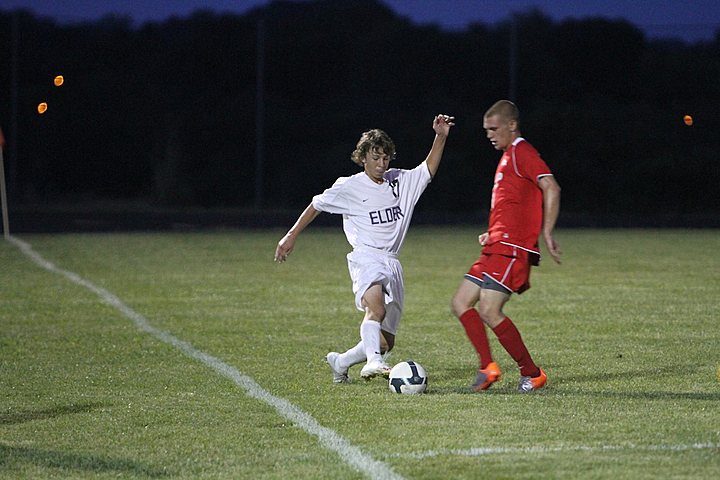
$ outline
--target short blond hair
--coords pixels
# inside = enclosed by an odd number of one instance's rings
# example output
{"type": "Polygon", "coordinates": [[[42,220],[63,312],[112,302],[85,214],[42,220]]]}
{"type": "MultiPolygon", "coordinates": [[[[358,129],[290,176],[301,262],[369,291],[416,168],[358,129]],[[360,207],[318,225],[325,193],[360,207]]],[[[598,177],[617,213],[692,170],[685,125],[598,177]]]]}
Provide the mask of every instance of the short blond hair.
{"type": "Polygon", "coordinates": [[[395,153],[395,145],[393,141],[386,132],[380,129],[373,129],[363,133],[354,150],[351,155],[351,160],[359,166],[363,166],[363,160],[368,152],[380,149],[393,160],[395,153]]]}
{"type": "Polygon", "coordinates": [[[512,102],[508,100],[499,100],[488,109],[483,118],[488,118],[492,116],[499,116],[508,121],[515,120],[519,124],[520,113],[518,107],[512,102]]]}

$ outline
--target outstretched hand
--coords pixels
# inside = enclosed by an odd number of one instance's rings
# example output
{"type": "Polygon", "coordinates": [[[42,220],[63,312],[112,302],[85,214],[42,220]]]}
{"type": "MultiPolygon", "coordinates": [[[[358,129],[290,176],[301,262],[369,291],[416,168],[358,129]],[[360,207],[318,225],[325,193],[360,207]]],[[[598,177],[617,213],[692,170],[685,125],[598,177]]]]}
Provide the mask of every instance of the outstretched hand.
{"type": "Polygon", "coordinates": [[[275,253],[274,258],[275,262],[281,263],[285,261],[294,248],[295,239],[289,235],[286,235],[278,242],[275,253]]]}
{"type": "Polygon", "coordinates": [[[433,128],[435,132],[439,135],[448,136],[451,127],[455,125],[454,121],[455,117],[442,114],[438,114],[433,121],[433,128]]]}

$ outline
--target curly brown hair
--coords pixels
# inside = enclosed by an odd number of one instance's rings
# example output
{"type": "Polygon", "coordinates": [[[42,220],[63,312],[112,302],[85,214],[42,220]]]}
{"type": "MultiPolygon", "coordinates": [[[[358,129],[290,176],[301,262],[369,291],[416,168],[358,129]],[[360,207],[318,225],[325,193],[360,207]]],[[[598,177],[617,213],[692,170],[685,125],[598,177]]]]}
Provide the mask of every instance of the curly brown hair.
{"type": "Polygon", "coordinates": [[[394,143],[387,133],[380,129],[373,129],[363,133],[354,150],[351,155],[351,160],[359,166],[363,166],[363,160],[369,151],[373,151],[380,150],[389,156],[391,160],[395,157],[396,152],[394,143]]]}

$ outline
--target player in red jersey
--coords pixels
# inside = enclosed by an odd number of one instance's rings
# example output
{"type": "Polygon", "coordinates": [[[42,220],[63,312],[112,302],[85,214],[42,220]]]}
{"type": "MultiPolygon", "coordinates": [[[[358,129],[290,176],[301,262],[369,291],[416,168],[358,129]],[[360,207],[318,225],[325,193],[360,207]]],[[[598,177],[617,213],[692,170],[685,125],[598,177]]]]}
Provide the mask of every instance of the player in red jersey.
{"type": "Polygon", "coordinates": [[[452,299],[452,311],[460,320],[479,357],[480,367],[472,390],[477,392],[487,389],[500,378],[501,370],[493,360],[484,324],[491,328],[504,348],[517,363],[520,370],[519,392],[529,392],[542,388],[548,380],[545,372],[535,364],[512,320],[503,313],[503,307],[513,293],[522,293],[530,287],[529,280],[531,265],[538,265],[540,257],[538,241],[541,232],[550,255],[560,264],[560,248],[552,235],[559,212],[560,200],[560,188],[551,171],[531,144],[521,137],[519,125],[519,112],[515,104],[505,99],[497,102],[485,113],[483,126],[493,147],[504,152],[496,170],[492,195],[488,231],[479,236],[479,242],[482,247],[481,256],[471,267],[452,299]]]}

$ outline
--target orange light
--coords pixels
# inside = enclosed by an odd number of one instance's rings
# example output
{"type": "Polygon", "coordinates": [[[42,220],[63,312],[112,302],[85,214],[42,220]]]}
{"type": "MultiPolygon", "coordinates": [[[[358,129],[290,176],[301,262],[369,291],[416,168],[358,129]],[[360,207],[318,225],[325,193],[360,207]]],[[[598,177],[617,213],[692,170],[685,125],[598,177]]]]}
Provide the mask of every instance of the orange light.
{"type": "Polygon", "coordinates": [[[693,124],[693,117],[689,115],[685,115],[683,119],[685,124],[688,126],[694,125],[693,124]]]}
{"type": "Polygon", "coordinates": [[[62,75],[58,75],[54,78],[54,82],[53,82],[56,87],[62,86],[64,82],[64,78],[62,75]]]}
{"type": "Polygon", "coordinates": [[[48,106],[46,102],[42,102],[38,104],[37,109],[38,113],[40,114],[44,114],[47,110],[48,106]]]}

